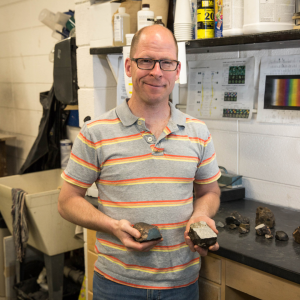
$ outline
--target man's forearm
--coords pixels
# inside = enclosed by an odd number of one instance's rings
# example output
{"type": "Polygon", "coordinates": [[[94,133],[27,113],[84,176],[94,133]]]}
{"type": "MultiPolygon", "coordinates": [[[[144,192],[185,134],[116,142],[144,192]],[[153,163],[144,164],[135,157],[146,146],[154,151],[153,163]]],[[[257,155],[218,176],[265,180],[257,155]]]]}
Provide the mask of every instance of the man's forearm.
{"type": "Polygon", "coordinates": [[[58,202],[58,210],[62,217],[70,222],[81,226],[90,229],[103,232],[112,233],[117,221],[109,217],[101,212],[91,204],[82,197],[80,196],[73,196],[58,202]]]}
{"type": "Polygon", "coordinates": [[[200,215],[204,215],[210,217],[210,218],[214,217],[218,210],[220,205],[220,197],[218,193],[213,192],[209,192],[209,193],[195,199],[194,204],[194,208],[192,216],[193,217],[200,215]]]}

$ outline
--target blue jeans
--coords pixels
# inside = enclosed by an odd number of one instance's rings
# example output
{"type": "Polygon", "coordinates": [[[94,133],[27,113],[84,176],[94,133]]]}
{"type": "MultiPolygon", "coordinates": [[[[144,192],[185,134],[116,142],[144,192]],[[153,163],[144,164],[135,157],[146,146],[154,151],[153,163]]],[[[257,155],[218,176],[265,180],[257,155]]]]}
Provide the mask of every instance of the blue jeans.
{"type": "Polygon", "coordinates": [[[163,290],[141,289],[119,284],[109,280],[97,272],[94,272],[93,285],[93,300],[199,300],[199,296],[198,281],[186,287],[163,290]]]}

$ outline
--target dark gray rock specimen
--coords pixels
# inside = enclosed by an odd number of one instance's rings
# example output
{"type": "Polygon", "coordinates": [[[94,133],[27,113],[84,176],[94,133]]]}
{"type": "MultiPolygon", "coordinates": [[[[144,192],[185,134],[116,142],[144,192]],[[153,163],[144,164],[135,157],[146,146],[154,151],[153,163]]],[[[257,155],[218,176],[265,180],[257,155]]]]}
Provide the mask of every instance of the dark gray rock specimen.
{"type": "Polygon", "coordinates": [[[260,236],[267,235],[272,235],[270,228],[266,225],[265,224],[261,224],[255,227],[256,233],[256,234],[260,236]]]}
{"type": "Polygon", "coordinates": [[[233,224],[229,224],[231,225],[228,225],[229,229],[231,229],[232,230],[237,228],[237,225],[233,224]]]}
{"type": "Polygon", "coordinates": [[[300,244],[300,225],[298,228],[297,227],[293,233],[293,237],[295,241],[296,242],[300,244]]]}
{"type": "Polygon", "coordinates": [[[242,224],[242,223],[238,226],[241,227],[249,231],[250,231],[250,224],[242,224]]]}
{"type": "Polygon", "coordinates": [[[227,225],[234,224],[238,226],[242,223],[243,224],[250,224],[250,222],[249,218],[243,216],[236,211],[235,211],[231,213],[229,217],[226,218],[226,223],[227,225]]]}
{"type": "Polygon", "coordinates": [[[134,225],[133,228],[137,229],[141,234],[141,237],[139,238],[133,238],[138,242],[143,242],[155,240],[162,238],[161,234],[157,226],[148,224],[143,222],[139,222],[134,225]]]}
{"type": "Polygon", "coordinates": [[[275,238],[280,241],[287,241],[289,238],[287,234],[283,231],[276,231],[276,233],[275,238]]]}
{"type": "Polygon", "coordinates": [[[259,206],[256,211],[256,218],[255,222],[256,226],[261,224],[265,224],[266,225],[270,228],[273,228],[275,224],[275,218],[273,213],[269,208],[265,207],[259,206]]]}
{"type": "Polygon", "coordinates": [[[213,245],[217,242],[217,236],[215,232],[208,226],[206,222],[201,221],[196,223],[191,224],[190,229],[188,234],[194,244],[206,249],[213,245]]]}

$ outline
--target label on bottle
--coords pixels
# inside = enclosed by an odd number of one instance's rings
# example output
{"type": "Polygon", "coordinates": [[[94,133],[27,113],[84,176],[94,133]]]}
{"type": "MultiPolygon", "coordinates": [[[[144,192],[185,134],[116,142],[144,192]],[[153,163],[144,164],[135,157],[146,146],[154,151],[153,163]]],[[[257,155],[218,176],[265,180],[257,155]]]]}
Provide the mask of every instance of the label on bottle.
{"type": "Polygon", "coordinates": [[[197,5],[197,39],[210,38],[214,38],[214,29],[215,25],[214,10],[214,1],[212,0],[207,1],[205,0],[198,0],[197,5]]]}
{"type": "Polygon", "coordinates": [[[142,15],[138,16],[138,30],[142,29],[144,27],[154,25],[154,19],[148,16],[147,16],[142,15]]]}
{"type": "Polygon", "coordinates": [[[122,32],[123,18],[122,18],[118,15],[116,15],[114,19],[114,41],[117,42],[123,42],[122,39],[122,32]]]}
{"type": "Polygon", "coordinates": [[[289,23],[293,24],[293,22],[292,18],[295,11],[295,0],[286,1],[278,0],[260,0],[259,7],[259,21],[262,22],[276,22],[289,23]]]}

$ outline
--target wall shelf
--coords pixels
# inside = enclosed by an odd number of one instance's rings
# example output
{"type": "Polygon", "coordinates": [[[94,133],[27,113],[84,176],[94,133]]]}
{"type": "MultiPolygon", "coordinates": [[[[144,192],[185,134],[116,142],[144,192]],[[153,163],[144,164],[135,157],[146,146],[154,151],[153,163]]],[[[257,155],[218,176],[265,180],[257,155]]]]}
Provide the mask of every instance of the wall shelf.
{"type": "MultiPolygon", "coordinates": [[[[300,48],[300,30],[289,30],[285,31],[281,31],[247,35],[234,36],[228,37],[186,41],[186,54],[207,53],[222,52],[245,51],[254,50],[271,49],[294,48],[300,48]]],[[[122,53],[122,47],[97,47],[89,49],[91,55],[111,54],[115,53],[120,54],[122,53]]]]}

